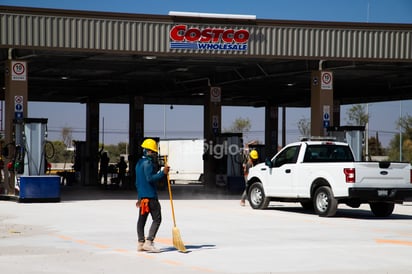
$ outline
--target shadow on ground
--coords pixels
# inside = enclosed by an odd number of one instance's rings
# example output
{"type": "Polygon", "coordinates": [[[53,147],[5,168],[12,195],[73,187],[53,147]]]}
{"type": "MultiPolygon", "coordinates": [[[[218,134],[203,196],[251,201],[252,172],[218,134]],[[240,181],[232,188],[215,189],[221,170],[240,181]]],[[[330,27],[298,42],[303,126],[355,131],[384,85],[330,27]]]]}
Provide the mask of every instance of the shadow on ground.
{"type": "MultiPolygon", "coordinates": [[[[135,189],[129,190],[130,189],[109,188],[111,187],[106,188],[102,186],[88,186],[75,185],[71,186],[61,186],[61,202],[77,200],[85,200],[124,199],[137,200],[137,193],[135,189]]],[[[204,186],[204,184],[196,183],[198,184],[175,184],[171,185],[172,196],[173,200],[198,199],[228,199],[233,200],[240,199],[241,191],[230,191],[223,187],[209,188],[204,186]]],[[[159,199],[170,199],[168,189],[164,189],[158,190],[159,199]]]]}
{"type": "MultiPolygon", "coordinates": [[[[359,219],[382,220],[401,219],[405,220],[408,219],[412,220],[412,215],[396,214],[396,206],[402,206],[400,205],[395,205],[394,213],[387,217],[376,217],[370,210],[358,208],[338,208],[335,216],[326,218],[342,218],[359,219]]],[[[276,210],[280,211],[297,213],[304,214],[313,215],[317,215],[313,210],[309,210],[294,206],[286,206],[283,204],[277,204],[274,202],[265,210],[276,210]]]]}

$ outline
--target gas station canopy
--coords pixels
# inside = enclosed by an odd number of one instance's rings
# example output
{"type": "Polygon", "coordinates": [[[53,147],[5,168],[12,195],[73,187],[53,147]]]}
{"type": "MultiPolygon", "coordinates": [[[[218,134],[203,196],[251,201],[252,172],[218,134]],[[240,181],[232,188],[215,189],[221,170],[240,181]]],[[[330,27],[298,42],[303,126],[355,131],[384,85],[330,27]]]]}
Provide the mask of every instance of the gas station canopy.
{"type": "MultiPolygon", "coordinates": [[[[222,105],[245,106],[263,106],[269,103],[280,106],[306,107],[310,106],[311,71],[320,69],[333,72],[334,99],[343,104],[412,99],[412,25],[395,24],[345,23],[221,18],[183,17],[176,15],[149,15],[59,10],[0,6],[0,74],[4,76],[6,59],[27,61],[28,71],[28,101],[61,102],[87,102],[91,100],[101,103],[129,103],[132,96],[143,96],[145,104],[169,104],[200,105],[204,103],[204,94],[210,86],[221,86],[222,105]]],[[[0,86],[5,87],[4,77],[0,77],[0,86]]]]}

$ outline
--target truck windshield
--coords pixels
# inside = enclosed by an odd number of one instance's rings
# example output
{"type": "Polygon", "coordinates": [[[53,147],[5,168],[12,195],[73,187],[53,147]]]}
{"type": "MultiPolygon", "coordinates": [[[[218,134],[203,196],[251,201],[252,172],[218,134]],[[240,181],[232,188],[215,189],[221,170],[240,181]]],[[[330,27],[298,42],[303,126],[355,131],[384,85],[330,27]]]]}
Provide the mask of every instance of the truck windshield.
{"type": "Polygon", "coordinates": [[[306,150],[304,160],[304,162],[353,162],[354,158],[349,146],[330,145],[326,144],[319,145],[309,145],[306,150]]]}

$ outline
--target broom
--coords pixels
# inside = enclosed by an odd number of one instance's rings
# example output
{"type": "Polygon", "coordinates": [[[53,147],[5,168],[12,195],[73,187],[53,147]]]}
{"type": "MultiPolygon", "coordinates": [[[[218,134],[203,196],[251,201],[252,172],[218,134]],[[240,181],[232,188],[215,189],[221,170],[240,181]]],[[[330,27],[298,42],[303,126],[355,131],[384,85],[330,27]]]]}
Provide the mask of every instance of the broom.
{"type": "MultiPolygon", "coordinates": [[[[173,221],[174,225],[172,230],[173,240],[173,246],[180,252],[186,253],[187,251],[183,242],[181,238],[180,232],[178,228],[176,226],[176,222],[175,218],[173,201],[172,197],[171,186],[169,178],[169,174],[167,174],[167,181],[169,194],[170,198],[171,206],[173,221]]],[[[168,157],[164,156],[164,161],[166,167],[167,165],[167,158],[168,157]]]]}

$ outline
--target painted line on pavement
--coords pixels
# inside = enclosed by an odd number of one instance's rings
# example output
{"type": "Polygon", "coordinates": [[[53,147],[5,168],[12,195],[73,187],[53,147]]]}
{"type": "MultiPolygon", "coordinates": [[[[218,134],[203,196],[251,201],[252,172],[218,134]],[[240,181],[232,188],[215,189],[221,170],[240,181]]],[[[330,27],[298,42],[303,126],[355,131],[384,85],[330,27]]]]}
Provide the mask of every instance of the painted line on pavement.
{"type": "Polygon", "coordinates": [[[401,245],[412,246],[412,241],[393,240],[381,239],[377,239],[375,240],[377,243],[386,244],[390,244],[401,245]]]}

